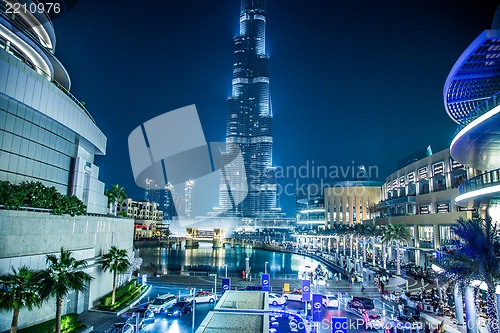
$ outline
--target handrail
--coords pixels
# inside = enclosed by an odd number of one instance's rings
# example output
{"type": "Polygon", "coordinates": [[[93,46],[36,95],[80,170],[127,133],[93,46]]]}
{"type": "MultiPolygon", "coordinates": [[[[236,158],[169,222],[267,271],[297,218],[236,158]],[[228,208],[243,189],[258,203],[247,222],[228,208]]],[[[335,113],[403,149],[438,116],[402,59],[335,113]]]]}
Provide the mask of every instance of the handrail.
{"type": "Polygon", "coordinates": [[[500,104],[500,91],[486,100],[480,104],[473,110],[464,118],[460,122],[455,133],[455,136],[463,129],[476,119],[488,112],[500,104]]]}
{"type": "Polygon", "coordinates": [[[459,187],[459,191],[461,195],[468,192],[495,185],[500,184],[500,168],[498,169],[492,170],[479,175],[464,181],[459,187]]]}

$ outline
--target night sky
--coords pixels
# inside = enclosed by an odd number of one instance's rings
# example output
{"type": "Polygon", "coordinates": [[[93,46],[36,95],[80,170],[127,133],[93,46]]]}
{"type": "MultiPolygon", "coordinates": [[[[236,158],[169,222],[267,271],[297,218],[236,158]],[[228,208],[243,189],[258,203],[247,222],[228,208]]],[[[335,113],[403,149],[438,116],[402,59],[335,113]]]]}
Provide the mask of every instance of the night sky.
{"type": "MultiPolygon", "coordinates": [[[[378,169],[378,174],[371,173],[371,180],[382,180],[397,169],[397,162],[408,154],[432,145],[434,151],[447,148],[457,126],[446,114],[443,104],[443,85],[452,66],[469,44],[484,30],[490,28],[498,1],[476,0],[465,1],[449,0],[312,1],[270,0],[267,11],[267,52],[270,56],[270,85],[274,118],[274,165],[283,168],[310,165],[343,168],[364,164],[378,169]]],[[[96,158],[106,188],[118,182],[133,199],[142,200],[145,192],[134,184],[126,140],[132,130],[149,119],[179,107],[196,104],[207,141],[225,141],[227,102],[231,89],[233,36],[238,32],[239,0],[198,0],[134,2],[83,0],[65,14],[54,20],[57,39],[56,54],[72,77],[72,94],[83,101],[108,139],[106,156],[96,158]]],[[[289,217],[295,213],[294,197],[282,195],[279,201],[289,217]]],[[[320,183],[321,179],[309,175],[299,183],[320,183]]],[[[296,183],[294,179],[280,178],[281,185],[296,183]]],[[[323,179],[324,184],[342,179],[323,179]]]]}

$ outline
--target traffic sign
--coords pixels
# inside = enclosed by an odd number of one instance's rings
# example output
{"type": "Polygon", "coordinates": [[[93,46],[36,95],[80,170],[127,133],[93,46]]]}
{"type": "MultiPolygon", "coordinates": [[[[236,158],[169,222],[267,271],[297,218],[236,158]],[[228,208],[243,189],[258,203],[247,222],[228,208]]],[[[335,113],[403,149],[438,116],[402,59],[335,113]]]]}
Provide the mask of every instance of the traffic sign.
{"type": "Polygon", "coordinates": [[[347,322],[347,318],[345,317],[332,317],[332,322],[331,320],[332,328],[332,333],[347,333],[348,324],[347,322]]]}
{"type": "Polygon", "coordinates": [[[310,295],[310,280],[302,280],[302,301],[309,301],[311,300],[310,295]]]}
{"type": "Polygon", "coordinates": [[[230,290],[231,283],[230,278],[222,278],[222,295],[223,295],[225,291],[230,290]]]}
{"type": "Polygon", "coordinates": [[[320,322],[322,319],[322,295],[320,294],[313,294],[312,297],[312,315],[313,319],[312,320],[316,322],[320,322]]]}
{"type": "Polygon", "coordinates": [[[263,274],[262,275],[262,291],[270,291],[270,279],[269,274],[265,273],[263,274]]]}

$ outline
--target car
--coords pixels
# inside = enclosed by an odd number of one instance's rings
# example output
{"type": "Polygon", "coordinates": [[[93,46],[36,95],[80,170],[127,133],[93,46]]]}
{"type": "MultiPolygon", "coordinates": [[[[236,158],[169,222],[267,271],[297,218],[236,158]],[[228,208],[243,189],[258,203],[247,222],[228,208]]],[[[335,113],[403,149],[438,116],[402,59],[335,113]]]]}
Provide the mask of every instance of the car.
{"type": "Polygon", "coordinates": [[[384,326],[384,322],[383,318],[380,314],[379,312],[372,310],[363,310],[362,315],[363,321],[366,329],[370,328],[375,329],[382,329],[384,326]]]}
{"type": "Polygon", "coordinates": [[[373,300],[369,298],[364,297],[360,297],[354,296],[351,301],[348,302],[348,308],[353,309],[361,312],[363,310],[372,310],[375,308],[373,300]]]}
{"type": "Polygon", "coordinates": [[[268,297],[268,301],[270,305],[275,305],[273,306],[281,305],[285,304],[286,300],[283,296],[273,293],[269,293],[268,297]]]}
{"type": "Polygon", "coordinates": [[[290,292],[287,292],[282,295],[285,299],[287,302],[288,300],[295,301],[302,301],[302,293],[299,291],[294,291],[290,292]]]}
{"type": "MultiPolygon", "coordinates": [[[[199,291],[201,292],[197,292],[194,298],[196,303],[208,303],[206,302],[212,303],[216,301],[216,296],[214,293],[206,291],[199,291]]],[[[191,302],[193,299],[192,295],[191,297],[189,297],[185,298],[185,301],[191,302]]]]}
{"type": "Polygon", "coordinates": [[[168,308],[166,312],[167,316],[175,316],[179,317],[186,313],[188,313],[192,312],[193,306],[193,305],[192,301],[180,301],[175,304],[169,308],[168,308]]]}
{"type": "Polygon", "coordinates": [[[244,288],[245,291],[260,291],[262,290],[262,286],[255,286],[249,285],[244,288]]]}
{"type": "Polygon", "coordinates": [[[156,313],[158,313],[164,311],[170,307],[177,302],[177,296],[176,296],[172,294],[165,294],[157,297],[149,304],[148,308],[156,313]]]}
{"type": "Polygon", "coordinates": [[[124,322],[122,323],[116,323],[110,326],[105,332],[106,333],[134,333],[135,331],[134,326],[128,323],[124,322]]]}
{"type": "Polygon", "coordinates": [[[327,308],[330,307],[338,308],[339,307],[339,303],[338,299],[336,295],[322,295],[322,302],[323,306],[327,308]]]}
{"type": "MultiPolygon", "coordinates": [[[[145,325],[156,322],[155,321],[155,314],[152,310],[145,308],[140,308],[142,309],[138,309],[132,313],[132,315],[128,318],[126,322],[134,326],[135,328],[137,321],[137,316],[139,319],[139,326],[138,324],[139,329],[142,329],[145,325]]],[[[138,331],[138,329],[135,330],[138,331]]]]}
{"type": "Polygon", "coordinates": [[[421,322],[410,316],[397,316],[392,322],[393,327],[396,327],[396,331],[399,333],[416,333],[422,330],[423,329],[422,324],[421,322]]]}

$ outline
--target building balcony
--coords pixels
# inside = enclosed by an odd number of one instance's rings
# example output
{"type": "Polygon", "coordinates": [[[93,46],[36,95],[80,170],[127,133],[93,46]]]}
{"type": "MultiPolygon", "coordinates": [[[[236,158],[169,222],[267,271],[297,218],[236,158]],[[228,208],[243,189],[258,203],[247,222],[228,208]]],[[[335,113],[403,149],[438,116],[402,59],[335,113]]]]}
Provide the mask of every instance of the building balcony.
{"type": "Polygon", "coordinates": [[[380,209],[398,205],[408,203],[415,203],[415,196],[403,196],[405,197],[401,197],[387,200],[383,201],[376,205],[376,209],[380,209]]]}
{"type": "Polygon", "coordinates": [[[493,197],[498,197],[500,194],[500,169],[496,169],[485,173],[465,181],[460,185],[459,190],[460,194],[456,197],[455,201],[458,206],[467,207],[478,207],[483,201],[488,202],[493,197]]]}

